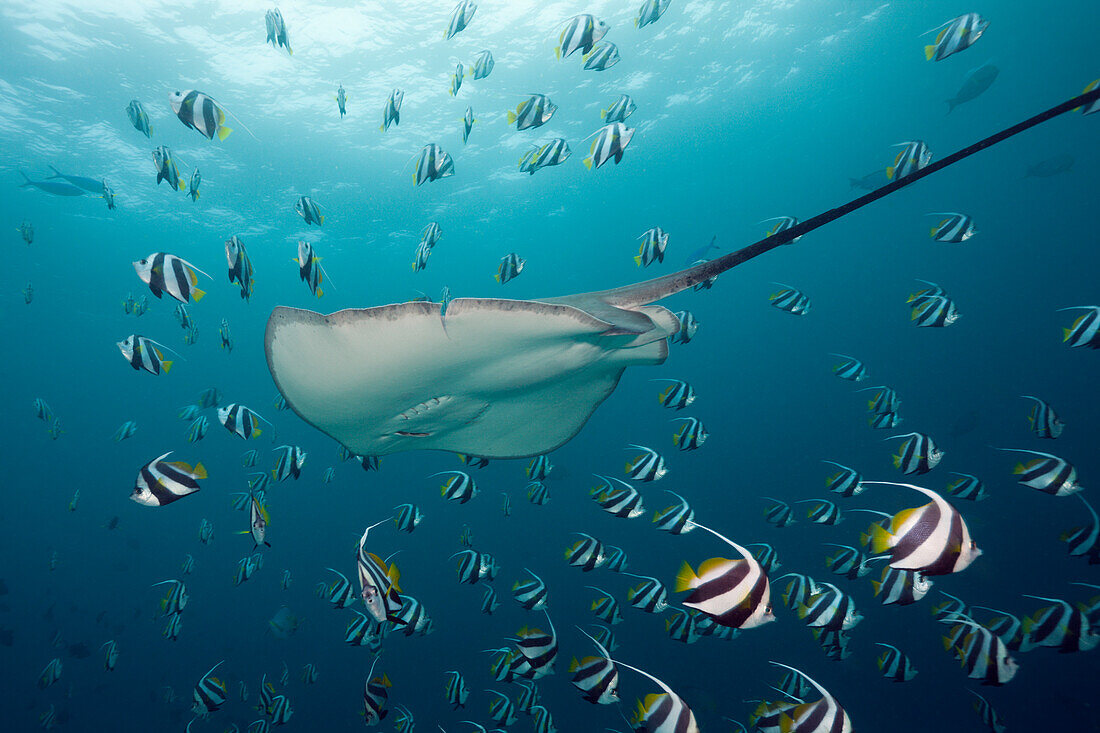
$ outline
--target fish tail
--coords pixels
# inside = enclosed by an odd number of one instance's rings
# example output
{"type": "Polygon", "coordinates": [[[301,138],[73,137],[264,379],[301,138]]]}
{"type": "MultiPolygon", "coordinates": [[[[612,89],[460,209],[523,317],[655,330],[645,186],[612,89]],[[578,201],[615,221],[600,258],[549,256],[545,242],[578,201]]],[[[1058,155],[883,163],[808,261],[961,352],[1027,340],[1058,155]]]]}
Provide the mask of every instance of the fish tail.
{"type": "Polygon", "coordinates": [[[926,45],[924,49],[926,60],[931,61],[935,54],[936,46],[932,45],[926,45]]]}
{"type": "Polygon", "coordinates": [[[516,116],[514,112],[510,111],[507,114],[507,120],[508,124],[513,124],[516,120],[516,116]]]}
{"type": "Polygon", "coordinates": [[[220,141],[224,141],[229,135],[233,130],[226,126],[220,126],[217,131],[217,135],[220,141]]]}

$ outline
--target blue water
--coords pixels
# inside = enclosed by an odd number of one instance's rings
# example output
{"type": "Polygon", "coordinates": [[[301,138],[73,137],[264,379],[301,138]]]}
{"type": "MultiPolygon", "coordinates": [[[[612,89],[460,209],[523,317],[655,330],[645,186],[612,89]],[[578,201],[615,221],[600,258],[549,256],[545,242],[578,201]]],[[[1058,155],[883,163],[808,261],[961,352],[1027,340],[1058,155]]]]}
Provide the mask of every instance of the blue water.
{"type": "MultiPolygon", "coordinates": [[[[354,578],[354,543],[364,527],[411,500],[428,516],[411,536],[386,526],[372,533],[379,555],[398,552],[402,590],[420,599],[436,624],[429,637],[388,637],[379,666],[393,682],[389,698],[414,712],[419,730],[470,731],[467,718],[489,726],[486,687],[519,692],[490,678],[484,649],[505,645],[522,625],[546,626],[509,597],[525,566],[545,578],[561,647],[556,673],[538,684],[559,731],[627,729],[615,707],[589,706],[568,683],[569,658],[593,653],[574,626],[591,623],[589,583],[609,590],[624,604],[616,657],[666,681],[694,709],[702,731],[729,730],[779,678],[769,659],[799,667],[831,691],[861,731],[982,730],[966,689],[978,689],[943,649],[930,609],[946,592],[1022,615],[1041,607],[1022,593],[1084,601],[1100,570],[1066,554],[1059,533],[1088,521],[1079,500],[1046,496],[1013,481],[1013,460],[989,446],[1048,450],[1075,463],[1088,497],[1096,475],[1096,353],[1061,344],[1061,330],[1077,316],[1056,309],[1096,303],[1097,117],[1065,115],[723,275],[711,291],[678,293],[661,304],[696,314],[700,332],[658,368],[634,367],[576,438],[554,453],[548,505],[527,502],[523,461],[496,461],[474,474],[483,493],[464,506],[443,502],[431,472],[462,468],[450,453],[388,455],[377,474],[340,461],[335,442],[276,406],[263,351],[264,322],[276,304],[332,311],[439,295],[537,298],[607,288],[674,271],[715,234],[722,254],[757,240],[777,214],[806,218],[858,195],[847,182],[892,163],[896,142],[923,138],[937,158],[1075,95],[1098,74],[1097,4],[1000,2],[978,9],[946,2],[674,1],[660,22],[636,31],[636,3],[484,2],[467,30],[444,42],[450,2],[282,4],[295,54],[264,45],[263,4],[5,2],[0,8],[0,162],[8,260],[0,275],[4,449],[0,518],[0,628],[11,631],[12,646],[0,646],[5,728],[28,731],[53,704],[63,730],[184,730],[196,680],[220,659],[231,700],[192,732],[248,726],[261,674],[290,669],[291,730],[355,728],[371,654],[341,642],[349,617],[313,594],[330,565],[354,578]],[[777,604],[778,621],[727,641],[705,638],[690,647],[668,639],[663,619],[626,606],[630,578],[568,567],[561,556],[580,530],[627,550],[631,570],[672,582],[680,565],[727,553],[702,531],[676,537],[601,512],[587,496],[594,472],[620,476],[628,442],[654,446],[666,456],[669,476],[640,488],[650,511],[672,503],[664,488],[688,497],[699,520],[738,541],[774,543],[784,567],[829,581],[821,542],[857,543],[865,519],[854,513],[837,527],[766,525],[763,494],[787,500],[824,497],[825,458],[856,467],[870,480],[901,480],[884,436],[916,430],[932,435],[947,455],[919,484],[941,490],[953,470],[982,476],[992,496],[979,504],[956,500],[984,554],[962,574],[937,578],[932,594],[912,607],[880,606],[867,579],[840,581],[867,618],[851,632],[851,657],[830,662],[795,614],[777,604]],[[231,577],[252,545],[227,495],[246,488],[240,453],[257,447],[262,471],[283,442],[308,451],[302,478],[272,488],[266,565],[238,588],[231,577]],[[190,306],[200,339],[185,346],[171,299],[154,300],[129,263],[159,250],[182,256],[213,276],[203,300],[190,306]],[[177,411],[211,386],[277,424],[246,444],[214,421],[205,440],[190,445],[177,411]],[[166,451],[210,470],[199,494],[156,510],[129,501],[137,468],[166,451]],[[623,60],[605,72],[582,71],[581,54],[555,61],[556,23],[580,11],[605,19],[623,60]],[[634,137],[621,163],[589,172],[581,164],[603,109],[624,92],[635,98],[634,137]],[[479,614],[482,589],[457,584],[451,560],[463,524],[503,568],[495,584],[503,605],[492,617],[479,614]],[[212,95],[243,122],[225,142],[209,142],[174,119],[167,95],[192,87],[212,95]],[[922,32],[971,9],[992,21],[974,47],[938,63],[924,61],[922,32]],[[57,198],[23,187],[19,170],[44,179],[50,163],[67,173],[107,179],[118,197],[114,212],[99,197],[57,198]],[[962,317],[947,329],[914,329],[905,300],[923,278],[943,285],[962,317]],[[155,582],[178,576],[186,553],[196,558],[179,641],[162,639],[155,582]],[[159,340],[183,354],[167,376],[131,371],[114,344],[134,332],[159,340]],[[150,151],[163,143],[175,152],[185,179],[196,165],[204,175],[198,202],[156,184],[150,151]],[[871,431],[859,386],[892,385],[902,398],[900,430],[871,431]],[[255,263],[256,294],[246,303],[225,279],[223,241],[238,234],[255,263]],[[526,176],[515,165],[529,143],[564,136],[574,151],[566,164],[526,176]],[[504,116],[531,92],[547,93],[561,108],[544,128],[516,133],[504,116]],[[430,141],[454,155],[455,176],[414,188],[409,160],[430,141]],[[1058,441],[1038,441],[1029,431],[1024,393],[1044,397],[1068,425],[1058,441]],[[962,245],[929,240],[934,210],[970,213],[980,233],[962,245]],[[297,277],[297,240],[311,240],[331,277],[319,301],[297,277]],[[876,640],[900,645],[921,673],[898,685],[879,676],[876,640]],[[986,94],[944,114],[967,72],[990,61],[1001,73],[986,94]],[[650,378],[687,379],[699,397],[683,414],[662,409],[650,378]],[[448,97],[451,72],[487,47],[497,59],[493,73],[448,97]],[[636,236],[655,225],[670,233],[666,262],[638,271],[636,236]],[[676,452],[669,418],[698,416],[711,436],[698,452],[676,452]],[[796,286],[813,299],[810,314],[797,318],[769,306],[774,280],[796,286]],[[472,694],[466,710],[452,712],[442,696],[445,670],[462,670],[472,694]],[[828,352],[858,355],[872,374],[858,386],[836,378],[828,352]],[[444,231],[425,272],[410,269],[420,231],[434,220],[444,231]],[[1065,153],[1076,158],[1072,171],[1049,178],[1023,177],[1028,165],[1065,153]],[[284,604],[304,621],[291,639],[275,639],[266,622],[284,604]],[[523,275],[502,287],[492,280],[499,259],[513,250],[528,260],[523,275]],[[383,103],[394,86],[406,91],[400,126],[379,132],[383,103]],[[311,194],[327,212],[324,227],[307,227],[293,210],[298,196],[311,194]],[[124,107],[139,98],[154,124],[151,141],[130,126],[124,107]],[[54,442],[30,405],[45,398],[65,429],[54,442]],[[56,655],[66,665],[59,683],[38,691],[37,674],[56,655]],[[111,638],[120,646],[117,670],[104,672],[98,646],[111,638]],[[137,319],[119,306],[126,294],[149,297],[150,311],[137,319]],[[126,419],[138,422],[138,434],[119,444],[110,437],[126,419]],[[460,120],[468,104],[478,121],[463,147],[460,120]],[[217,346],[223,317],[236,341],[230,354],[217,346]],[[202,518],[216,525],[213,544],[197,541],[202,518]],[[320,671],[313,687],[297,679],[307,661],[320,671]],[[30,247],[13,230],[26,220],[36,231],[30,247]],[[346,87],[348,116],[340,119],[333,96],[346,87]],[[253,696],[246,706],[235,694],[242,678],[253,696]],[[502,517],[500,492],[511,495],[513,515],[502,517]]],[[[1004,689],[980,688],[1012,730],[1100,730],[1094,703],[1097,652],[1062,655],[1043,648],[1017,655],[1021,671],[1004,689]]],[[[879,486],[841,504],[892,511],[921,503],[904,490],[879,486]]],[[[622,710],[657,688],[623,669],[622,710]]]]}

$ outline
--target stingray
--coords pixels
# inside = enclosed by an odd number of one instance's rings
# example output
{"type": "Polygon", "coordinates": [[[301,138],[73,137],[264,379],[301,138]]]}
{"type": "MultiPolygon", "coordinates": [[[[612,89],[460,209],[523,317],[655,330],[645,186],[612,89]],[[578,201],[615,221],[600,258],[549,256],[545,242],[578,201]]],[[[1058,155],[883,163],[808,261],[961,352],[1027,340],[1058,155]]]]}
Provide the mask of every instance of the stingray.
{"type": "Polygon", "coordinates": [[[707,280],[1007,138],[1100,97],[1099,89],[1079,96],[849,202],[739,250],[656,279],[608,290],[534,300],[490,298],[456,298],[442,312],[440,304],[416,301],[325,314],[280,305],[269,316],[265,337],[266,361],[278,389],[296,414],[358,455],[377,456],[413,449],[436,449],[496,459],[529,457],[553,451],[576,435],[597,407],[613,392],[627,366],[663,364],[667,356],[669,339],[681,326],[671,311],[653,303],[707,280]]]}

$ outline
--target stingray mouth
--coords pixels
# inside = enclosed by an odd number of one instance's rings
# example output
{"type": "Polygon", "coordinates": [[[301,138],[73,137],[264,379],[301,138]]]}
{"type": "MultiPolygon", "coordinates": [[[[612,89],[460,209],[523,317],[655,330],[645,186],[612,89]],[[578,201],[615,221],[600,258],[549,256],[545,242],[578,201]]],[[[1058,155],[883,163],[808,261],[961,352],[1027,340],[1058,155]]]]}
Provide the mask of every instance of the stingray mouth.
{"type": "Polygon", "coordinates": [[[395,435],[406,437],[430,437],[432,434],[428,432],[415,432],[399,430],[395,432],[395,435]]]}
{"type": "Polygon", "coordinates": [[[395,417],[395,421],[400,425],[400,429],[394,431],[394,435],[409,438],[425,438],[433,436],[434,432],[426,429],[424,423],[438,417],[439,411],[453,401],[453,397],[446,395],[434,397],[419,403],[405,410],[395,417]]]}

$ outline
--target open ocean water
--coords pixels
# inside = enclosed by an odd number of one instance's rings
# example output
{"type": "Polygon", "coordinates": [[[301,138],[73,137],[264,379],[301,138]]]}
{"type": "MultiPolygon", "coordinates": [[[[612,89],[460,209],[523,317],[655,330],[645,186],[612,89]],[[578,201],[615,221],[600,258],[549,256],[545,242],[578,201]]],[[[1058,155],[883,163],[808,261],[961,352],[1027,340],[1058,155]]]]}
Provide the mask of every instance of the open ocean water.
{"type": "MultiPolygon", "coordinates": [[[[549,629],[545,614],[520,608],[511,592],[528,567],[544,579],[560,648],[553,672],[535,683],[559,732],[626,731],[637,698],[662,691],[652,681],[620,666],[619,705],[589,705],[570,682],[569,660],[597,653],[576,627],[591,631],[596,585],[622,604],[613,657],[660,678],[693,710],[701,731],[740,730],[760,700],[781,700],[778,661],[804,671],[839,700],[856,731],[985,731],[968,689],[982,694],[1009,730],[1100,730],[1097,651],[1013,650],[1020,671],[1003,686],[980,686],[945,649],[932,609],[952,595],[1023,618],[1051,605],[1023,594],[1089,603],[1100,566],[1069,554],[1060,534],[1095,522],[1084,509],[1098,483],[1097,352],[1063,342],[1063,330],[1100,301],[1096,224],[1100,115],[1064,114],[722,275],[711,290],[679,292],[660,304],[693,313],[700,326],[690,344],[672,344],[664,365],[632,367],[576,437],[550,454],[547,504],[527,500],[526,458],[464,467],[451,452],[414,451],[382,456],[377,473],[341,459],[337,442],[282,409],[264,355],[265,322],[275,305],[332,311],[450,295],[534,299],[609,288],[676,271],[715,236],[714,258],[761,239],[781,214],[805,219],[867,192],[849,182],[867,176],[881,185],[902,141],[924,140],[936,159],[1079,94],[1100,72],[1095,1],[958,3],[865,0],[672,0],[657,22],[635,29],[640,1],[482,1],[465,29],[446,40],[451,0],[279,4],[294,54],[265,42],[267,2],[2,0],[0,15],[0,172],[7,264],[0,273],[1,402],[5,405],[0,512],[0,683],[4,730],[261,731],[273,715],[256,708],[262,674],[292,705],[285,730],[356,730],[373,653],[343,640],[353,614],[314,592],[344,572],[357,596],[356,543],[364,528],[412,501],[425,515],[411,535],[387,523],[370,532],[369,549],[399,566],[401,592],[418,599],[433,622],[430,635],[388,633],[375,672],[393,682],[379,730],[398,730],[396,704],[413,713],[417,731],[493,729],[487,687],[518,697],[519,685],[493,680],[485,650],[511,646],[522,626],[549,629]],[[656,530],[651,514],[677,501],[666,489],[685,497],[699,522],[740,543],[771,543],[783,565],[770,573],[776,620],[728,639],[673,640],[665,627],[674,613],[647,614],[626,602],[636,577],[569,566],[562,554],[585,532],[625,551],[631,572],[659,577],[677,608],[685,596],[672,590],[679,567],[733,552],[704,530],[676,536],[656,530]],[[874,485],[850,499],[826,491],[826,459],[859,469],[866,481],[909,481],[944,494],[953,470],[982,478],[988,497],[979,502],[952,497],[983,554],[965,571],[936,577],[929,595],[909,606],[883,605],[871,586],[886,563],[851,581],[826,569],[827,542],[854,546],[873,518],[852,508],[895,512],[927,502],[909,489],[874,485]],[[849,593],[864,620],[846,633],[846,659],[831,660],[796,612],[781,603],[784,572],[804,573],[849,593]],[[306,451],[301,475],[266,489],[269,547],[249,580],[235,584],[239,563],[253,554],[247,513],[230,505],[253,471],[270,471],[282,444],[306,451]],[[669,470],[658,482],[634,482],[648,512],[635,520],[610,516],[588,496],[599,474],[624,479],[629,443],[655,447],[669,470]],[[181,329],[171,297],[155,298],[130,263],[163,251],[197,266],[204,299],[186,305],[196,329],[181,329]],[[158,508],[129,501],[139,469],[165,452],[209,471],[197,494],[158,508]],[[178,413],[210,388],[273,422],[248,442],[225,430],[208,407],[209,433],[194,443],[178,413]],[[562,22],[581,12],[606,22],[622,60],[604,71],[585,70],[581,52],[556,59],[562,22]],[[1084,492],[1058,498],[1016,483],[1017,455],[993,448],[1043,450],[1073,463],[1084,492]],[[620,160],[589,171],[583,164],[604,109],[625,93],[638,107],[624,123],[636,131],[620,160]],[[459,583],[455,570],[462,529],[499,563],[497,611],[481,614],[483,588],[459,583]],[[228,111],[229,137],[210,141],[179,122],[168,97],[200,90],[228,111]],[[926,31],[969,11],[990,22],[974,46],[939,61],[925,60],[926,31]],[[837,526],[816,526],[795,503],[796,524],[781,529],[765,522],[766,496],[788,502],[831,498],[845,515],[837,526]],[[957,305],[958,321],[941,328],[915,328],[907,298],[926,285],[937,282],[957,305]],[[893,464],[897,433],[929,434],[945,457],[926,475],[904,476],[893,464]],[[135,333],[178,351],[169,374],[132,370],[115,345],[135,333]],[[63,197],[21,184],[53,175],[52,169],[109,183],[117,208],[90,191],[63,197]],[[901,399],[896,429],[872,430],[863,387],[890,385],[901,399]],[[251,299],[226,278],[224,241],[238,235],[256,270],[251,299]],[[454,175],[413,186],[414,156],[432,142],[453,156],[454,175]],[[217,662],[228,700],[206,717],[191,712],[196,682],[217,662]],[[559,106],[545,126],[518,131],[505,114],[536,92],[559,106]],[[529,176],[516,165],[531,144],[565,138],[572,156],[529,176]],[[185,183],[201,169],[198,199],[156,181],[152,150],[169,147],[185,183]],[[163,636],[165,579],[182,579],[189,595],[177,641],[163,636]],[[1036,437],[1023,394],[1042,397],[1066,424],[1056,441],[1036,437]],[[935,211],[970,215],[978,232],[961,244],[934,241],[935,211]],[[900,684],[882,677],[877,641],[899,646],[920,674],[900,684]],[[438,472],[463,469],[481,490],[465,505],[441,499],[438,472]],[[298,277],[298,241],[311,242],[326,272],[320,299],[298,277]],[[676,450],[672,417],[698,417],[710,436],[697,451],[676,450]],[[637,268],[638,236],[654,226],[669,234],[664,261],[637,268]],[[948,104],[974,69],[997,67],[989,89],[948,113],[948,104]],[[688,381],[697,398],[682,412],[658,404],[663,378],[688,381]],[[771,306],[776,281],[798,288],[813,304],[803,316],[771,306]],[[470,69],[481,50],[493,52],[495,69],[449,93],[456,62],[470,69]],[[423,271],[411,268],[422,229],[435,221],[443,233],[423,271]],[[858,357],[871,374],[858,384],[837,378],[833,351],[858,357]],[[456,711],[443,694],[448,670],[460,671],[471,695],[456,711]],[[527,261],[521,275],[501,286],[493,279],[501,258],[513,251],[527,261]],[[294,210],[303,195],[323,206],[324,226],[309,225],[294,210]],[[391,90],[405,91],[398,124],[379,130],[391,90]],[[130,100],[141,101],[153,127],[148,139],[126,117],[130,100]],[[284,605],[298,626],[276,635],[270,621],[284,605]],[[57,657],[61,677],[42,688],[39,675],[57,657]],[[464,145],[461,120],[468,106],[477,119],[464,145]],[[115,641],[115,670],[105,670],[103,643],[115,641]],[[122,307],[129,295],[149,306],[140,317],[122,307]],[[128,420],[137,433],[118,443],[111,436],[128,420]],[[35,399],[48,403],[54,421],[37,419],[35,399]],[[231,331],[232,350],[220,346],[222,319],[231,331]],[[260,452],[255,468],[241,466],[248,449],[260,452]],[[346,118],[333,97],[346,89],[346,118]]],[[[535,731],[535,718],[521,713],[510,731],[535,731]]]]}

